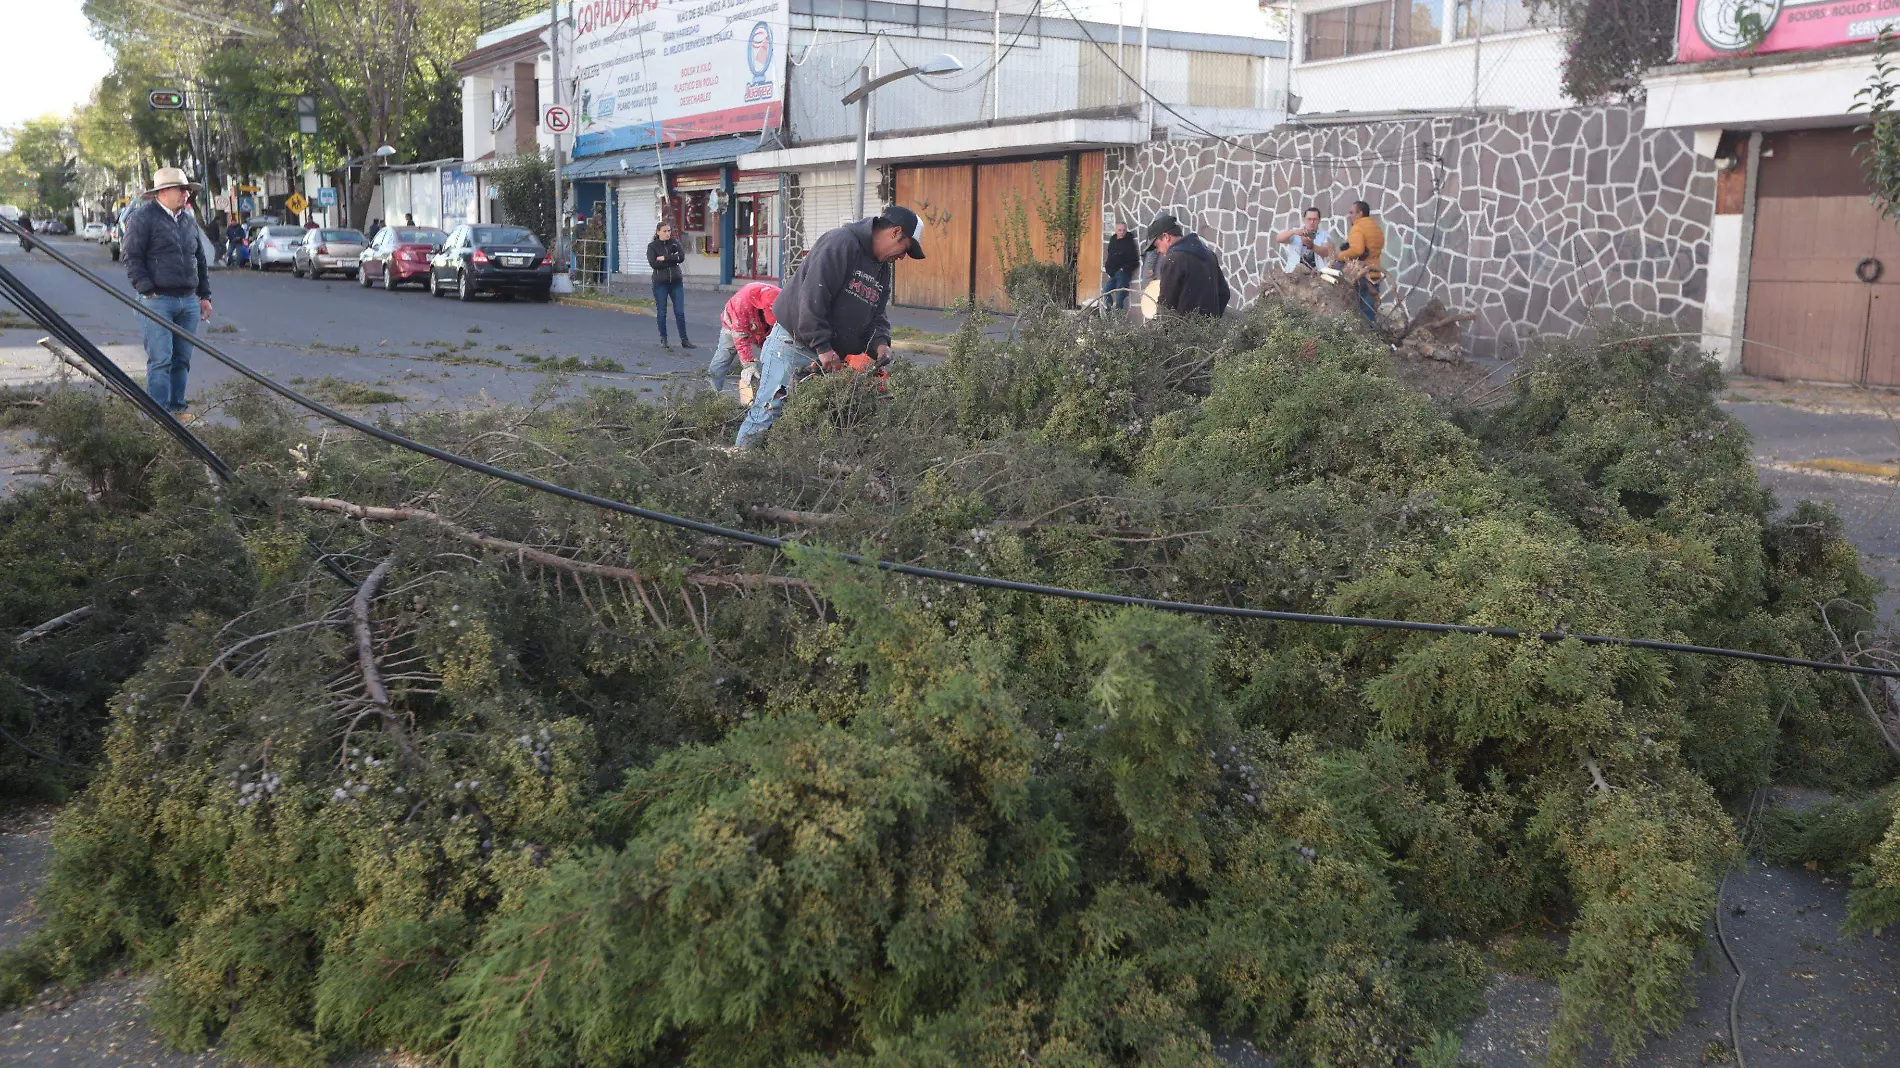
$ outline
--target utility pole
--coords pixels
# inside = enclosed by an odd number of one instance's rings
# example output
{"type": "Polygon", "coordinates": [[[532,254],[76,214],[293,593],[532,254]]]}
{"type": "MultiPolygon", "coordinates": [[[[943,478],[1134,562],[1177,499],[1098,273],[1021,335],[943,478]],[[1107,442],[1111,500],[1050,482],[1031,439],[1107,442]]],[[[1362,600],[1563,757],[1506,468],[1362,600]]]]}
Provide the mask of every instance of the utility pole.
{"type": "MultiPolygon", "coordinates": [[[[557,131],[553,133],[554,179],[554,225],[553,244],[555,287],[557,292],[572,292],[568,274],[568,243],[566,234],[562,172],[563,162],[563,135],[557,131]]],[[[559,0],[549,0],[549,38],[551,62],[551,104],[558,107],[561,102],[561,83],[559,0]]]]}
{"type": "Polygon", "coordinates": [[[1154,119],[1152,98],[1148,95],[1150,91],[1149,40],[1149,7],[1148,0],[1143,0],[1140,45],[1140,76],[1143,92],[1142,101],[1143,113],[1148,130],[1148,137],[1152,140],[1154,119]]]}

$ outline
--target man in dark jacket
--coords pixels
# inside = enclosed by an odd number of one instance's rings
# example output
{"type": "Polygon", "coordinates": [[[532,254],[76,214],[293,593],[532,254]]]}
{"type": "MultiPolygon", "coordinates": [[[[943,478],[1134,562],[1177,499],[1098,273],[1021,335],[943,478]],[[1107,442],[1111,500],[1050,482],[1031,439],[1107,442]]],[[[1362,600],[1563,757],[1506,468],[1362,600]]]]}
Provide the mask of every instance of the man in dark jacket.
{"type": "Polygon", "coordinates": [[[865,353],[884,363],[890,356],[891,331],[886,312],[894,281],[893,263],[906,255],[921,260],[925,256],[920,244],[921,220],[908,208],[892,206],[878,215],[830,231],[818,239],[772,306],[776,324],[761,347],[759,387],[750,410],[739,429],[735,445],[748,447],[777,420],[794,378],[813,366],[828,372],[843,368],[846,355],[865,353]]]}
{"type": "Polygon", "coordinates": [[[1157,215],[1147,230],[1148,246],[1160,255],[1158,307],[1179,315],[1200,314],[1218,318],[1223,315],[1230,298],[1230,291],[1216,253],[1192,233],[1185,233],[1173,215],[1165,212],[1157,215]]]}
{"type": "Polygon", "coordinates": [[[1140,255],[1135,237],[1128,232],[1126,223],[1118,221],[1113,235],[1108,241],[1103,263],[1103,268],[1108,280],[1108,294],[1106,305],[1117,310],[1126,311],[1128,294],[1140,265],[1140,255]]]}
{"type": "MultiPolygon", "coordinates": [[[[125,217],[121,252],[129,280],[146,309],[192,334],[213,314],[202,233],[188,206],[195,185],[180,168],[159,168],[153,188],[145,192],[146,202],[125,217]]],[[[147,393],[173,413],[184,412],[191,345],[150,320],[140,317],[147,357],[147,393]]]]}

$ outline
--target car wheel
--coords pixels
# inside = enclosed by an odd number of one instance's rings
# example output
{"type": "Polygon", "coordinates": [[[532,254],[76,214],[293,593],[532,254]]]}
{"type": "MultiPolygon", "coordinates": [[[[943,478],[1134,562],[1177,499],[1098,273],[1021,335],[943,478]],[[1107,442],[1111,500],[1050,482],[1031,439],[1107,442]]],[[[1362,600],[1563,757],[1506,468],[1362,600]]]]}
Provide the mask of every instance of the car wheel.
{"type": "Polygon", "coordinates": [[[395,292],[400,285],[393,270],[386,266],[382,278],[382,284],[384,289],[389,292],[395,292]]]}
{"type": "Polygon", "coordinates": [[[457,271],[457,287],[456,294],[459,301],[470,302],[475,299],[475,290],[465,271],[457,271]]]}
{"type": "Polygon", "coordinates": [[[543,303],[547,303],[551,301],[552,297],[551,287],[534,291],[533,298],[536,302],[543,303]]]}
{"type": "Polygon", "coordinates": [[[294,259],[290,267],[290,272],[294,278],[302,278],[302,270],[299,261],[294,259]]]}
{"type": "Polygon", "coordinates": [[[368,271],[359,267],[357,274],[357,280],[361,288],[367,289],[372,287],[368,271]]]}
{"type": "Polygon", "coordinates": [[[428,289],[432,297],[442,297],[444,294],[440,286],[438,277],[432,267],[428,280],[428,289]]]}

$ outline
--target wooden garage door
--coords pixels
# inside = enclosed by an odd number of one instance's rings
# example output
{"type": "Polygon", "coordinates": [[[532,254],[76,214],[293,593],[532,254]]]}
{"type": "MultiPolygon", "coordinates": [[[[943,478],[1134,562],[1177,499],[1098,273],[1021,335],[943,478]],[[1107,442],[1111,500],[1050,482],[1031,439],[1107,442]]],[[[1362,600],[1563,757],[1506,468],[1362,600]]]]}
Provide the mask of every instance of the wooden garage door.
{"type": "Polygon", "coordinates": [[[1026,219],[1030,243],[1038,258],[1052,260],[1061,258],[1035,210],[1044,189],[1052,194],[1066,188],[1068,160],[1064,159],[1045,160],[977,165],[977,228],[973,253],[976,271],[973,295],[976,301],[1006,312],[1012,310],[1004,290],[1004,272],[999,244],[1015,221],[1026,219]],[[1020,216],[1014,209],[1020,205],[1020,216]]]}
{"type": "Polygon", "coordinates": [[[898,304],[928,307],[947,307],[968,295],[971,269],[974,165],[953,166],[899,169],[896,174],[896,202],[915,211],[924,224],[923,242],[927,257],[924,261],[905,259],[897,265],[895,299],[898,304]]]}
{"type": "Polygon", "coordinates": [[[1751,264],[1743,365],[1749,373],[1775,378],[1843,382],[1863,382],[1869,307],[1869,287],[1854,276],[1855,264],[1874,251],[1874,238],[1882,224],[1865,196],[1839,197],[1760,198],[1757,205],[1755,239],[1751,264]]]}
{"type": "Polygon", "coordinates": [[[1876,242],[1874,254],[1881,271],[1876,282],[1868,285],[1870,303],[1868,317],[1867,340],[1868,382],[1879,385],[1900,385],[1900,227],[1887,220],[1876,226],[1876,242]]]}
{"type": "Polygon", "coordinates": [[[1105,152],[1083,152],[1078,156],[1077,190],[1086,223],[1078,239],[1077,260],[1077,303],[1083,303],[1099,295],[1102,287],[1102,264],[1104,252],[1104,240],[1102,200],[1105,152]]]}
{"type": "Polygon", "coordinates": [[[1764,138],[1750,267],[1742,365],[1746,372],[1773,378],[1900,385],[1900,355],[1895,338],[1900,331],[1900,228],[1883,218],[1871,202],[1854,145],[1861,135],[1849,128],[1775,133],[1764,138]],[[1881,270],[1880,279],[1871,283],[1857,276],[1857,268],[1868,277],[1881,270]]]}

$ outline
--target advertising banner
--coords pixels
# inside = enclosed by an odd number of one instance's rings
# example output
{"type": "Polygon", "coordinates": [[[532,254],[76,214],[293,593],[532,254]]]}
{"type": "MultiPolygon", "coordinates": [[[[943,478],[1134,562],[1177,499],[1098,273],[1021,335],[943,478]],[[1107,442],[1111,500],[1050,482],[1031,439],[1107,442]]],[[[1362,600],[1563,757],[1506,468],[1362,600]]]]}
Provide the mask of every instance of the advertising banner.
{"type": "Polygon", "coordinates": [[[442,223],[445,228],[452,228],[464,222],[473,221],[470,211],[476,196],[476,178],[459,169],[445,168],[439,174],[440,202],[442,223]]]}
{"type": "Polygon", "coordinates": [[[1790,2],[1786,0],[1682,0],[1678,22],[1677,62],[1696,62],[1741,54],[1815,50],[1874,40],[1885,26],[1900,32],[1900,0],[1821,0],[1817,2],[1790,2]]]}
{"type": "Polygon", "coordinates": [[[782,115],[789,0],[587,0],[576,5],[573,50],[578,108],[573,156],[578,157],[652,145],[759,131],[779,125],[782,115]]]}

